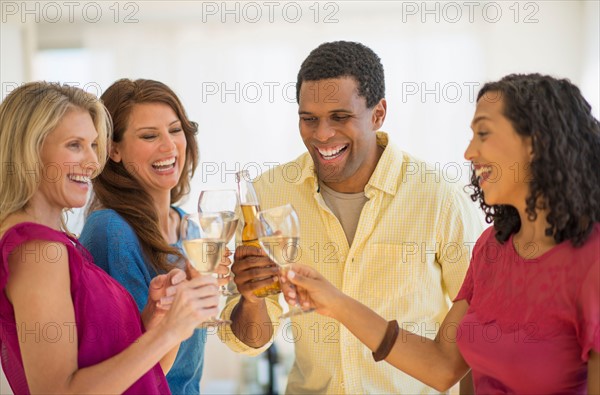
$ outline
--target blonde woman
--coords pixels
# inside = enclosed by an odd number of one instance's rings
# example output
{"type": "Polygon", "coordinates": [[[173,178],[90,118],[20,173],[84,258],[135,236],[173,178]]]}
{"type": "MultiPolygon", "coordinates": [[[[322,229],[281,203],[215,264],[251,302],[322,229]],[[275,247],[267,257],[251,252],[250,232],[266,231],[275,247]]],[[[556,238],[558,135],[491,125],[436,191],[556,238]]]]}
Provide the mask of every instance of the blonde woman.
{"type": "Polygon", "coordinates": [[[13,391],[20,394],[37,393],[126,393],[163,394],[169,392],[163,371],[169,370],[173,352],[180,342],[191,336],[196,326],[217,312],[217,288],[215,280],[203,276],[185,282],[185,273],[177,269],[154,279],[145,309],[140,316],[134,301],[124,288],[93,264],[91,256],[65,228],[62,215],[65,209],[84,206],[92,179],[104,164],[111,133],[110,119],[104,107],[97,98],[77,88],[41,82],[24,84],[9,94],[0,106],[0,148],[2,167],[0,174],[0,326],[0,343],[2,366],[13,391]]]}

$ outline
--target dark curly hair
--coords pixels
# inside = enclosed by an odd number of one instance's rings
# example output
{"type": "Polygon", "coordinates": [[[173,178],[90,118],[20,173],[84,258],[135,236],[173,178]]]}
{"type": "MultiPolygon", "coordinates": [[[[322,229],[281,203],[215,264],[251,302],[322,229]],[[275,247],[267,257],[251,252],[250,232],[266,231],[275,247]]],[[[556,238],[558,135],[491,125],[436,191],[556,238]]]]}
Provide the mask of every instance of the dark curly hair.
{"type": "Polygon", "coordinates": [[[315,81],[345,77],[352,77],[358,82],[358,95],[366,99],[367,108],[373,108],[385,95],[385,88],[384,71],[380,59],[371,49],[360,43],[343,41],[337,41],[322,44],[313,50],[303,62],[298,73],[296,88],[296,98],[299,103],[301,85],[305,81],[315,81]]]}
{"type": "MultiPolygon", "coordinates": [[[[531,177],[529,194],[526,200],[526,210],[529,220],[537,219],[537,209],[548,209],[546,236],[552,236],[557,244],[569,239],[574,246],[581,246],[590,234],[595,223],[600,221],[600,123],[591,113],[591,106],[583,97],[578,87],[566,79],[559,79],[538,74],[511,74],[498,81],[485,84],[478,93],[477,101],[487,92],[492,92],[503,101],[503,115],[510,121],[518,135],[532,137],[533,160],[530,165],[531,177]]],[[[497,239],[501,244],[520,229],[521,222],[516,208],[506,205],[486,206],[483,193],[473,172],[471,176],[472,201],[478,200],[489,224],[493,221],[497,239]]]]}
{"type": "MultiPolygon", "coordinates": [[[[145,256],[151,266],[158,272],[166,272],[175,266],[168,256],[174,256],[178,259],[184,259],[183,254],[175,247],[170,246],[161,234],[158,222],[158,216],[151,197],[139,182],[122,163],[109,159],[102,173],[93,180],[94,194],[88,208],[88,213],[101,208],[113,209],[129,223],[138,237],[145,256]]],[[[120,79],[110,86],[101,97],[112,118],[114,127],[113,142],[120,142],[126,130],[133,107],[137,104],[146,103],[161,103],[171,107],[181,122],[186,141],[186,159],[182,166],[183,171],[177,184],[171,191],[171,204],[176,203],[190,192],[190,182],[198,163],[198,148],[196,140],[198,125],[189,119],[179,98],[168,86],[158,81],[143,79],[134,80],[120,79]]]]}

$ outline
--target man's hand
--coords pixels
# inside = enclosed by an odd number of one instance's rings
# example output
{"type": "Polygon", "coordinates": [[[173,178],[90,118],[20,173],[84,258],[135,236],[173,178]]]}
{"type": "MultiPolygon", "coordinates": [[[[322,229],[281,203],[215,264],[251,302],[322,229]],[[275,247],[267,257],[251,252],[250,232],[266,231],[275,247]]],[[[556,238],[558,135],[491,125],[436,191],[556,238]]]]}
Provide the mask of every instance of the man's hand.
{"type": "Polygon", "coordinates": [[[259,289],[278,281],[279,267],[267,257],[263,250],[259,247],[245,245],[237,247],[234,257],[234,263],[232,267],[232,271],[234,275],[234,281],[239,292],[246,301],[253,303],[257,303],[263,300],[252,293],[259,289]]]}

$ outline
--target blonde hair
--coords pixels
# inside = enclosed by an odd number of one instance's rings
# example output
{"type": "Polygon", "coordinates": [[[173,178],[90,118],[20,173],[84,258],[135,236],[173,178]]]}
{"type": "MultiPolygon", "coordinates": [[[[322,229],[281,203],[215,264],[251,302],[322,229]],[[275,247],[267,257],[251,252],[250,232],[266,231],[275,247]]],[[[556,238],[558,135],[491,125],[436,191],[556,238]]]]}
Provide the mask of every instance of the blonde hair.
{"type": "Polygon", "coordinates": [[[46,136],[53,131],[65,114],[71,109],[81,109],[89,113],[98,134],[97,151],[100,167],[93,176],[98,174],[106,162],[112,131],[112,125],[109,113],[98,98],[79,88],[41,81],[24,84],[10,93],[0,105],[0,224],[10,215],[25,207],[37,190],[42,170],[40,152],[46,136]]]}

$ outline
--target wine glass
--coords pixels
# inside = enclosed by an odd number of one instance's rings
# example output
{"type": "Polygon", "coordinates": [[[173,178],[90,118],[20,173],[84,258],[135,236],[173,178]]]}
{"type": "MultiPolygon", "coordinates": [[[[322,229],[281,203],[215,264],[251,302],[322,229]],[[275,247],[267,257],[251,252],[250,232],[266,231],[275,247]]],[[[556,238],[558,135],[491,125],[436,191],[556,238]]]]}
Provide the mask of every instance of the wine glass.
{"type": "MultiPolygon", "coordinates": [[[[216,213],[220,213],[223,219],[223,225],[225,229],[225,236],[226,244],[232,240],[238,225],[239,219],[238,213],[239,211],[239,201],[237,191],[232,189],[228,190],[205,190],[201,191],[198,203],[198,212],[203,213],[211,212],[216,213]]],[[[234,295],[229,290],[225,284],[219,287],[221,295],[226,296],[234,295]]],[[[224,275],[218,275],[219,278],[224,278],[224,275]]]]}
{"type": "MultiPolygon", "coordinates": [[[[271,260],[280,266],[283,276],[286,276],[293,263],[298,261],[299,255],[300,226],[298,216],[295,210],[291,204],[281,206],[258,212],[256,218],[256,227],[259,243],[271,260]]],[[[296,315],[307,313],[314,310],[303,310],[300,306],[297,295],[295,306],[291,306],[288,312],[280,316],[280,318],[287,318],[296,315]]],[[[291,283],[290,287],[294,287],[291,283]]]]}
{"type": "MultiPolygon", "coordinates": [[[[221,262],[226,242],[225,237],[225,230],[222,216],[218,213],[194,213],[184,215],[181,221],[180,235],[182,240],[183,248],[184,252],[194,268],[204,275],[213,275],[217,265],[221,262]]],[[[207,321],[203,322],[200,326],[217,326],[227,324],[231,324],[231,321],[219,319],[215,317],[210,317],[207,321]]]]}

